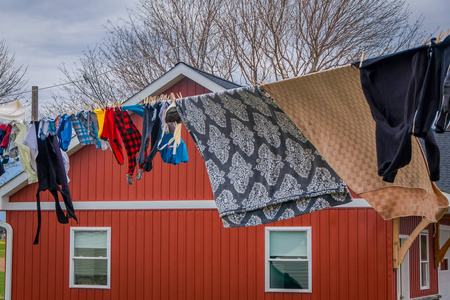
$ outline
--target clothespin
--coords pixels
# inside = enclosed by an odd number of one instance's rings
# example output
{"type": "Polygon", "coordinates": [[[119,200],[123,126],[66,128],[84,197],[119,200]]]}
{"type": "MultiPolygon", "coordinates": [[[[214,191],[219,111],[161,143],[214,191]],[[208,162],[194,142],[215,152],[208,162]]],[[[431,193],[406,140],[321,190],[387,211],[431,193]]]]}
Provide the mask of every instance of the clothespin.
{"type": "Polygon", "coordinates": [[[359,68],[361,68],[364,60],[365,58],[365,53],[363,50],[361,56],[360,61],[359,68]]]}

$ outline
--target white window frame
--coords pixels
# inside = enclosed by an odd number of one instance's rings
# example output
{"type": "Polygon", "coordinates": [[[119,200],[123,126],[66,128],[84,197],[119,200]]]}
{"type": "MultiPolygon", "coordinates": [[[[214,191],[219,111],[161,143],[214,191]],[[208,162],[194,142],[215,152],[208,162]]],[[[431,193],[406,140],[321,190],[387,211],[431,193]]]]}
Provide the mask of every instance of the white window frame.
{"type": "MultiPolygon", "coordinates": [[[[70,259],[69,282],[69,288],[79,288],[102,289],[110,289],[111,267],[111,227],[70,227],[70,259]],[[85,285],[75,284],[74,267],[74,260],[76,259],[74,256],[74,236],[76,231],[106,231],[107,235],[107,258],[106,256],[107,264],[107,285],[85,285]]],[[[83,257],[83,259],[88,259],[90,258],[83,257]]],[[[91,259],[96,259],[95,257],[91,259]]]]}
{"type": "Polygon", "coordinates": [[[423,230],[419,235],[419,262],[420,278],[419,276],[420,282],[420,290],[425,290],[430,288],[430,272],[429,251],[429,237],[428,230],[423,230]],[[422,251],[421,242],[422,236],[426,236],[426,260],[422,260],[422,251]],[[422,271],[422,267],[423,263],[427,265],[426,272],[424,275],[422,271]],[[422,281],[422,276],[426,275],[426,285],[422,285],[423,279],[422,281]]]}
{"type": "Polygon", "coordinates": [[[311,227],[265,227],[265,291],[268,292],[296,293],[312,293],[312,256],[311,231],[311,227]],[[308,261],[308,289],[292,289],[270,288],[270,262],[279,260],[281,259],[270,259],[270,233],[273,231],[287,231],[302,232],[306,232],[307,240],[307,259],[292,259],[292,261],[308,261]]]}

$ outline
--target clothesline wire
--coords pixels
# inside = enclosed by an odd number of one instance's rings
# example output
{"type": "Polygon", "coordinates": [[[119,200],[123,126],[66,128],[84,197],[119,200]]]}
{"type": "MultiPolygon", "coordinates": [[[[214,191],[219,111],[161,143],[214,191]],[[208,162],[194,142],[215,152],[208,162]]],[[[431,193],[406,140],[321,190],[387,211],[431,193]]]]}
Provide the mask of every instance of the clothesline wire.
{"type": "MultiPolygon", "coordinates": [[[[280,11],[291,7],[305,0],[297,0],[293,2],[293,3],[278,9],[273,10],[262,14],[255,17],[239,23],[233,24],[229,26],[212,33],[204,35],[196,39],[176,45],[170,49],[174,50],[192,43],[200,41],[206,38],[214,36],[218,34],[226,31],[232,28],[246,24],[248,22],[252,22],[265,16],[276,13],[280,11]]],[[[60,87],[72,84],[80,83],[86,81],[83,79],[78,80],[69,81],[58,84],[52,85],[37,89],[40,91],[60,87]]],[[[92,75],[89,77],[100,77],[122,68],[122,66],[118,66],[120,67],[112,68],[106,71],[98,74],[92,75]]],[[[148,55],[128,63],[131,64],[135,64],[148,59],[152,56],[148,55]]],[[[10,95],[10,97],[15,97],[24,94],[31,93],[31,91],[26,91],[10,95]]]]}

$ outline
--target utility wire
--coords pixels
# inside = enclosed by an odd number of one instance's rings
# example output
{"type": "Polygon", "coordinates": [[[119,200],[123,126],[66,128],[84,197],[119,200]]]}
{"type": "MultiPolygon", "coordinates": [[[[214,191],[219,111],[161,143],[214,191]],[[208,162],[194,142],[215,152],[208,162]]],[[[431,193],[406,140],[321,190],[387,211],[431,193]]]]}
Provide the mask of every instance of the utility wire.
{"type": "MultiPolygon", "coordinates": [[[[198,38],[188,42],[185,42],[171,48],[171,50],[174,50],[192,43],[200,41],[206,38],[211,37],[217,34],[222,33],[232,28],[246,24],[248,22],[252,22],[256,20],[266,16],[280,11],[291,7],[304,0],[297,0],[290,4],[282,7],[282,8],[270,11],[266,13],[257,16],[253,18],[239,23],[233,24],[225,28],[219,30],[210,34],[206,34],[198,38]]],[[[83,82],[86,79],[79,79],[81,80],[70,81],[54,85],[44,87],[38,89],[38,91],[50,89],[54,88],[83,82]]],[[[118,66],[120,67],[112,68],[107,71],[98,74],[91,77],[98,77],[103,76],[112,72],[119,70],[123,66],[118,66]]],[[[148,59],[152,56],[148,55],[143,57],[129,63],[133,65],[148,59]]],[[[26,91],[18,93],[8,96],[13,97],[18,96],[24,94],[31,93],[31,91],[26,91]]]]}

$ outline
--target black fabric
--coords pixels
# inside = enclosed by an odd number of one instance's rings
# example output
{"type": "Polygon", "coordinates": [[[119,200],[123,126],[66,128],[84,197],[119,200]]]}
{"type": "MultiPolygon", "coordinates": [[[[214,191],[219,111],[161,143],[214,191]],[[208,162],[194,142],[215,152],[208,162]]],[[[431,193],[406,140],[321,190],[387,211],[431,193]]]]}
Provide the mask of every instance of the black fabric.
{"type": "Polygon", "coordinates": [[[152,106],[148,104],[144,106],[143,125],[142,134],[142,142],[140,150],[138,156],[137,160],[138,164],[143,164],[143,169],[147,172],[151,171],[153,167],[152,162],[154,158],[158,151],[157,144],[160,138],[161,132],[161,120],[159,119],[159,115],[161,107],[161,103],[157,103],[152,106]],[[149,145],[151,139],[151,145],[149,153],[145,157],[145,152],[149,145]]]}
{"type": "MultiPolygon", "coordinates": [[[[62,157],[56,136],[50,135],[45,140],[37,139],[38,147],[38,155],[36,159],[37,173],[39,184],[36,195],[37,201],[38,223],[38,227],[34,242],[34,244],[38,244],[41,224],[40,192],[48,190],[53,195],[55,202],[55,206],[58,222],[63,223],[68,223],[70,218],[73,218],[77,221],[73,206],[69,187],[68,186],[66,174],[62,157]],[[60,205],[58,197],[58,192],[61,194],[66,207],[67,214],[64,213],[60,205]]],[[[36,130],[39,126],[36,123],[36,130]]]]}
{"type": "Polygon", "coordinates": [[[442,43],[436,44],[432,41],[434,48],[434,59],[435,57],[434,65],[438,78],[439,87],[442,87],[439,94],[439,110],[437,118],[435,122],[436,129],[434,130],[438,133],[444,133],[450,122],[450,54],[450,35],[442,43]]]}
{"type": "Polygon", "coordinates": [[[0,162],[0,176],[4,174],[5,172],[4,167],[2,162],[0,162]]]}
{"type": "Polygon", "coordinates": [[[411,144],[411,134],[424,139],[427,152],[427,158],[430,171],[430,180],[435,181],[439,180],[439,171],[440,153],[432,130],[432,126],[438,112],[445,109],[442,99],[444,92],[443,85],[450,59],[450,39],[448,38],[438,45],[432,41],[431,46],[424,46],[386,56],[364,61],[360,67],[362,88],[371,109],[372,114],[376,123],[376,137],[378,168],[378,173],[385,181],[393,182],[399,169],[410,163],[412,151],[411,144]]]}

